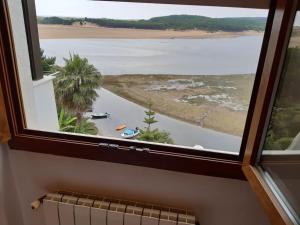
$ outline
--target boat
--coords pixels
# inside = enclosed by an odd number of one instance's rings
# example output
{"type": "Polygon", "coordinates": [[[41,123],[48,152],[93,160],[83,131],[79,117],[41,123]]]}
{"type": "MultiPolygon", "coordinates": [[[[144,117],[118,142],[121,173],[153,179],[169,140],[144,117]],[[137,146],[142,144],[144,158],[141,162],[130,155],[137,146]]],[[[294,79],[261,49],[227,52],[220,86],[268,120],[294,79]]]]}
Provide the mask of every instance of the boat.
{"type": "Polygon", "coordinates": [[[140,131],[137,129],[129,129],[127,128],[121,135],[122,137],[128,139],[133,138],[140,134],[140,131]]]}
{"type": "Polygon", "coordinates": [[[200,150],[204,150],[204,147],[200,145],[195,145],[194,148],[200,150]]]}
{"type": "Polygon", "coordinates": [[[122,124],[120,125],[118,125],[115,129],[118,131],[122,130],[126,128],[126,125],[122,124]]]}
{"type": "Polygon", "coordinates": [[[110,115],[110,114],[106,112],[104,113],[92,113],[91,116],[92,119],[104,119],[109,117],[110,115]]]}

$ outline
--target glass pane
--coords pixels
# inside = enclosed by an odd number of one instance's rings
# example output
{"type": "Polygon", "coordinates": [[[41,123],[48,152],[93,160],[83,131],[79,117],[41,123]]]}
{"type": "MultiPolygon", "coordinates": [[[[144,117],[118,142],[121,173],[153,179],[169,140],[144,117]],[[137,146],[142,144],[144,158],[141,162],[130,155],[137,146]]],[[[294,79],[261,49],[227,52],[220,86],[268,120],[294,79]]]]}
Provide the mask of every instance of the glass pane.
{"type": "Polygon", "coordinates": [[[299,224],[300,222],[299,218],[300,212],[300,127],[300,93],[299,89],[300,85],[300,12],[297,13],[286,57],[283,71],[272,112],[271,118],[268,129],[263,151],[262,164],[265,171],[274,183],[274,186],[282,197],[286,205],[291,211],[299,224]]]}
{"type": "Polygon", "coordinates": [[[28,123],[28,128],[33,129],[77,133],[115,138],[154,142],[188,147],[195,150],[223,151],[233,154],[238,154],[242,137],[254,80],[259,58],[268,10],[195,6],[95,1],[77,0],[59,0],[53,1],[35,0],[44,77],[42,80],[32,82],[39,90],[32,94],[36,110],[32,109],[26,112],[27,120],[36,120],[28,123]]]}

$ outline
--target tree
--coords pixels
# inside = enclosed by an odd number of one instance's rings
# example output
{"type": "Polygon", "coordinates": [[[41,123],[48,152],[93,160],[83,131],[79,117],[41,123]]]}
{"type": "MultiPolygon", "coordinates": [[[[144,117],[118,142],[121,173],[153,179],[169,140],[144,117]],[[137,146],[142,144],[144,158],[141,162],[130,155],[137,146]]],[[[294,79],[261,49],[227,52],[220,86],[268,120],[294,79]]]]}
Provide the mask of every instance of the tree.
{"type": "Polygon", "coordinates": [[[75,114],[77,123],[77,128],[81,126],[82,117],[84,112],[85,112],[92,107],[93,101],[95,101],[98,96],[96,89],[100,88],[101,80],[101,73],[93,66],[95,65],[90,64],[86,58],[81,58],[79,55],[76,54],[72,55],[71,54],[69,59],[64,59],[65,63],[64,67],[60,68],[60,73],[54,81],[55,93],[58,104],[62,106],[66,111],[71,114],[75,114]]]}
{"type": "Polygon", "coordinates": [[[155,118],[155,114],[156,114],[155,112],[151,110],[152,106],[152,102],[150,100],[149,102],[148,109],[149,110],[145,111],[146,117],[145,117],[143,122],[147,124],[147,131],[150,131],[151,127],[151,125],[158,122],[155,118]]]}
{"type": "Polygon", "coordinates": [[[300,60],[300,47],[291,47],[293,48],[288,48],[284,66],[280,83],[278,89],[275,102],[273,108],[266,138],[264,149],[273,150],[282,150],[287,148],[292,142],[293,138],[297,136],[299,132],[300,122],[300,94],[299,90],[300,76],[299,77],[300,70],[299,66],[300,60]]]}
{"type": "Polygon", "coordinates": [[[68,114],[67,115],[62,107],[59,112],[59,130],[64,132],[79,133],[86,134],[97,135],[98,133],[98,129],[94,123],[89,121],[87,118],[83,118],[79,127],[76,122],[77,118],[75,116],[68,114]]]}
{"type": "Polygon", "coordinates": [[[164,131],[161,131],[158,129],[151,130],[151,125],[158,122],[155,118],[155,114],[157,114],[151,109],[152,107],[152,103],[150,99],[149,102],[148,109],[149,110],[145,111],[146,117],[145,117],[143,122],[147,124],[147,129],[145,130],[140,129],[140,134],[138,138],[137,139],[142,141],[146,141],[160,143],[165,143],[172,144],[174,143],[168,132],[164,131]]]}
{"type": "Polygon", "coordinates": [[[155,129],[150,131],[146,130],[147,131],[141,130],[140,133],[141,133],[139,137],[137,138],[138,140],[151,142],[162,143],[172,144],[174,143],[168,132],[164,131],[159,131],[159,129],[155,129]]]}
{"type": "Polygon", "coordinates": [[[62,107],[59,112],[58,118],[59,124],[59,130],[65,132],[73,132],[75,131],[76,123],[76,118],[75,116],[67,115],[62,107]]]}
{"type": "Polygon", "coordinates": [[[84,134],[97,135],[98,133],[98,129],[95,124],[96,123],[90,122],[88,118],[83,118],[80,124],[81,125],[76,125],[74,132],[75,133],[80,133],[84,134]]]}
{"type": "Polygon", "coordinates": [[[56,57],[48,57],[45,55],[44,54],[44,50],[42,49],[40,49],[41,60],[42,68],[43,73],[48,73],[52,72],[53,66],[55,65],[56,57]]]}

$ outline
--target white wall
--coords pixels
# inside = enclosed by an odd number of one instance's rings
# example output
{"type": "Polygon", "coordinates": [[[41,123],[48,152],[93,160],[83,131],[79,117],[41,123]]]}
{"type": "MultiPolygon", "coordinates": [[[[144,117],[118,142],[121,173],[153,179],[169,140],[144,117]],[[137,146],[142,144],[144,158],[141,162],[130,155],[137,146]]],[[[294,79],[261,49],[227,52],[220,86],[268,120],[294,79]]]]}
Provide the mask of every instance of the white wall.
{"type": "Polygon", "coordinates": [[[7,145],[0,144],[0,225],[23,225],[23,219],[19,197],[17,190],[17,187],[15,183],[15,179],[12,173],[10,160],[9,159],[9,153],[7,145]]]}
{"type": "MultiPolygon", "coordinates": [[[[2,164],[4,160],[6,165],[2,170],[6,180],[10,179],[10,184],[3,185],[3,181],[1,184],[1,189],[5,196],[13,196],[14,200],[10,205],[17,209],[18,218],[23,218],[24,225],[43,225],[43,219],[42,210],[32,211],[30,207],[31,202],[47,192],[59,189],[65,189],[94,194],[113,196],[128,199],[153,203],[157,203],[180,207],[186,207],[196,212],[200,220],[200,225],[267,225],[268,221],[257,199],[247,183],[243,181],[195,175],[126,165],[79,159],[27,152],[23,151],[11,150],[5,148],[0,150],[2,155],[2,164]],[[13,193],[17,193],[16,197],[13,193]]],[[[8,213],[8,220],[17,220],[12,213],[8,213]]],[[[8,224],[18,225],[22,225],[22,221],[14,221],[8,224]]],[[[6,205],[10,197],[5,197],[6,205]]]]}
{"type": "Polygon", "coordinates": [[[53,78],[45,76],[41,80],[33,82],[32,80],[31,71],[27,41],[21,0],[10,0],[8,3],[12,27],[17,63],[23,102],[26,119],[27,127],[31,129],[35,129],[47,131],[58,131],[58,120],[57,116],[55,98],[52,80],[53,78]]]}
{"type": "Polygon", "coordinates": [[[35,109],[37,117],[38,118],[34,118],[37,120],[38,128],[39,129],[45,131],[58,131],[59,129],[58,119],[57,114],[57,110],[55,101],[55,97],[53,83],[54,76],[44,76],[44,78],[40,80],[36,81],[33,82],[33,88],[36,110],[35,109]]]}
{"type": "Polygon", "coordinates": [[[0,146],[0,219],[0,225],[8,225],[7,220],[5,209],[4,198],[4,179],[4,172],[8,171],[5,169],[3,164],[4,160],[4,159],[3,155],[4,151],[1,151],[2,146],[0,146]]]}
{"type": "Polygon", "coordinates": [[[9,8],[13,34],[14,38],[14,42],[19,76],[21,87],[23,104],[26,117],[26,122],[29,127],[34,128],[39,127],[35,119],[37,117],[36,115],[34,97],[33,88],[33,84],[31,76],[31,70],[30,65],[28,48],[25,29],[21,0],[9,0],[8,3],[9,8]]]}

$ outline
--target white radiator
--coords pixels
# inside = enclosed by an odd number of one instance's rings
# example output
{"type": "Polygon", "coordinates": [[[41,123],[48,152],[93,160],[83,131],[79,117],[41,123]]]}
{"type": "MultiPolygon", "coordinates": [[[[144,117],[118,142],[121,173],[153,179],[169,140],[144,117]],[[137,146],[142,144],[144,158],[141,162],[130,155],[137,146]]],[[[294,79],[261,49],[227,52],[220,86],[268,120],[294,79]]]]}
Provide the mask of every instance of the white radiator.
{"type": "Polygon", "coordinates": [[[80,194],[60,193],[49,193],[41,199],[43,206],[45,221],[45,225],[196,225],[196,219],[194,215],[187,210],[159,206],[115,199],[107,198],[101,198],[94,196],[89,196],[80,194]]]}

